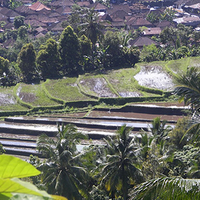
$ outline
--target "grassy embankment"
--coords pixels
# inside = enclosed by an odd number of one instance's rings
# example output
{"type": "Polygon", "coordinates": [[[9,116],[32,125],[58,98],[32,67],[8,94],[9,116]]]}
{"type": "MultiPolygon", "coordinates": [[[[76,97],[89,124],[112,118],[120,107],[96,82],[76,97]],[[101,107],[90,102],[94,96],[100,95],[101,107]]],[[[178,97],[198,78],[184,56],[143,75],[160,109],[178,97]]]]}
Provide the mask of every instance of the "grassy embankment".
{"type": "Polygon", "coordinates": [[[6,111],[8,116],[10,112],[20,112],[14,114],[37,112],[41,111],[45,112],[51,110],[56,110],[61,112],[66,111],[72,111],[78,105],[91,107],[95,105],[103,107],[108,105],[123,105],[131,102],[154,101],[165,101],[169,100],[173,102],[173,98],[165,98],[166,91],[159,90],[155,88],[150,88],[139,85],[134,77],[140,70],[142,66],[159,66],[164,71],[168,73],[173,77],[182,71],[186,71],[188,66],[200,66],[200,57],[193,58],[186,58],[173,61],[145,63],[139,63],[133,68],[128,68],[108,71],[102,74],[88,74],[82,75],[77,78],[70,78],[66,77],[58,80],[47,80],[46,82],[34,85],[21,83],[14,87],[0,88],[0,96],[15,99],[15,102],[10,103],[5,101],[0,103],[0,112],[2,116],[6,111]],[[139,97],[124,97],[131,93],[138,94],[139,97]],[[104,95],[107,93],[108,96],[104,95]]]}

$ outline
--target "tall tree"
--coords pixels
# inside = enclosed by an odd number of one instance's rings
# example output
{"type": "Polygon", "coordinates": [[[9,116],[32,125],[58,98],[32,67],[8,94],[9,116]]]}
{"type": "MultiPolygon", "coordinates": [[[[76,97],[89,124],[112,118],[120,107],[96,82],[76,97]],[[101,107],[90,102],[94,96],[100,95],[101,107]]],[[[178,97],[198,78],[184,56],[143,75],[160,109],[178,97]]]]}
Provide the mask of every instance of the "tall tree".
{"type": "Polygon", "coordinates": [[[110,66],[113,67],[115,66],[116,67],[120,65],[120,62],[122,54],[122,48],[120,44],[120,40],[118,36],[118,34],[117,32],[107,31],[104,36],[104,38],[103,42],[104,48],[107,48],[108,46],[107,52],[109,56],[110,66]]]}
{"type": "Polygon", "coordinates": [[[16,16],[14,19],[14,26],[17,30],[20,26],[26,25],[24,23],[25,17],[21,16],[16,16]]]}
{"type": "Polygon", "coordinates": [[[101,35],[103,35],[102,32],[104,26],[99,22],[99,17],[97,12],[93,9],[89,9],[87,13],[86,14],[86,22],[81,24],[80,23],[81,31],[82,32],[91,40],[92,44],[92,58],[93,68],[94,66],[94,53],[96,52],[96,48],[95,46],[97,42],[101,35]]]}
{"type": "Polygon", "coordinates": [[[77,131],[73,125],[65,125],[67,126],[62,125],[60,128],[58,125],[58,132],[55,139],[50,138],[45,135],[40,136],[37,142],[37,149],[47,158],[47,162],[46,162],[39,168],[42,172],[42,177],[43,183],[47,186],[49,193],[61,195],[66,197],[71,200],[83,200],[82,194],[86,194],[84,181],[86,180],[87,176],[86,171],[82,168],[76,165],[77,154],[76,149],[76,145],[79,139],[83,139],[86,137],[77,131]]]}
{"type": "Polygon", "coordinates": [[[78,70],[78,63],[80,59],[80,46],[78,38],[76,34],[71,26],[67,26],[63,31],[60,37],[59,44],[59,50],[63,67],[65,73],[76,73],[78,70]]]}
{"type": "Polygon", "coordinates": [[[177,30],[175,28],[171,27],[166,27],[160,34],[160,38],[162,43],[164,44],[168,44],[167,43],[172,45],[176,47],[177,35],[177,30]]]}
{"type": "Polygon", "coordinates": [[[21,40],[24,40],[27,36],[28,30],[27,32],[27,27],[25,26],[20,26],[18,30],[18,35],[21,40]]]}
{"type": "Polygon", "coordinates": [[[83,7],[78,6],[80,5],[74,4],[72,7],[72,12],[70,16],[68,18],[67,23],[71,25],[76,33],[78,34],[80,28],[79,25],[85,21],[85,18],[83,17],[86,13],[87,12],[87,8],[83,7]]]}
{"type": "Polygon", "coordinates": [[[99,19],[98,13],[93,9],[89,9],[87,13],[86,14],[86,22],[80,25],[83,29],[82,28],[82,32],[84,32],[86,36],[90,39],[93,45],[94,47],[96,43],[99,38],[102,34],[102,27],[103,29],[102,23],[101,25],[98,19],[99,19]]]}
{"type": "Polygon", "coordinates": [[[86,37],[88,36],[82,35],[79,39],[80,45],[81,59],[81,63],[84,69],[84,71],[86,70],[90,70],[90,60],[92,52],[92,45],[91,40],[86,37]]]}
{"type": "Polygon", "coordinates": [[[102,178],[101,183],[109,192],[112,198],[113,198],[118,195],[117,194],[117,190],[122,195],[124,200],[127,200],[128,196],[128,190],[130,186],[135,184],[136,183],[140,183],[143,181],[143,177],[140,171],[137,167],[137,157],[135,153],[134,144],[134,138],[130,137],[131,129],[126,127],[124,124],[117,132],[117,135],[115,139],[113,139],[109,137],[105,140],[106,144],[107,152],[107,161],[104,166],[102,170],[102,178]]]}
{"type": "Polygon", "coordinates": [[[31,81],[33,77],[33,76],[36,72],[36,54],[33,46],[32,43],[31,43],[24,45],[21,50],[18,56],[18,60],[17,60],[19,67],[20,68],[23,75],[24,82],[25,81],[31,81]]]}
{"type": "Polygon", "coordinates": [[[38,52],[37,61],[38,66],[41,71],[43,79],[44,78],[52,78],[56,77],[59,73],[60,67],[60,56],[58,50],[58,46],[57,42],[53,39],[48,39],[46,43],[46,44],[41,46],[41,50],[38,52]]]}
{"type": "Polygon", "coordinates": [[[6,74],[8,74],[9,70],[9,60],[6,59],[0,56],[0,76],[3,76],[4,72],[6,74]]]}

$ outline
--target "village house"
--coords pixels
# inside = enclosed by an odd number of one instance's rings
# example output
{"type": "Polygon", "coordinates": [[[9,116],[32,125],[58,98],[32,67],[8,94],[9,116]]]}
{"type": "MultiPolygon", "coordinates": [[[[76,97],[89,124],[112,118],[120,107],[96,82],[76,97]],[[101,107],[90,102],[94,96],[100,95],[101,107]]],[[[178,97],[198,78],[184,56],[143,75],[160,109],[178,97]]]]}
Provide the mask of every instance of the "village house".
{"type": "Polygon", "coordinates": [[[152,37],[153,36],[159,36],[159,35],[161,32],[162,31],[160,27],[151,27],[153,28],[148,28],[143,31],[143,35],[146,36],[152,37]]]}
{"type": "Polygon", "coordinates": [[[129,19],[126,23],[127,27],[129,28],[127,29],[138,29],[140,27],[144,27],[142,26],[149,28],[155,27],[156,26],[145,19],[146,18],[140,17],[133,17],[129,19]]]}
{"type": "MultiPolygon", "coordinates": [[[[162,16],[164,12],[164,8],[154,9],[141,2],[140,3],[132,1],[118,5],[114,4],[110,4],[110,8],[98,2],[95,3],[91,0],[87,1],[81,1],[76,3],[78,5],[81,7],[92,8],[99,13],[99,20],[102,21],[107,29],[103,30],[117,30],[121,29],[132,30],[138,30],[141,26],[144,31],[142,33],[144,37],[139,37],[136,41],[132,41],[131,45],[137,45],[140,49],[144,45],[152,44],[159,45],[155,43],[149,38],[153,36],[158,36],[165,27],[174,26],[180,23],[186,25],[190,25],[194,27],[198,26],[200,23],[200,19],[196,16],[188,16],[178,17],[174,19],[173,23],[165,20],[156,23],[152,23],[146,19],[148,15],[151,15],[158,16],[158,17],[162,16]]],[[[0,7],[0,17],[1,21],[5,21],[4,27],[2,27],[2,31],[6,29],[13,29],[13,22],[15,17],[20,15],[25,17],[25,24],[31,27],[34,31],[34,36],[38,38],[44,36],[49,30],[54,34],[60,34],[64,29],[62,25],[64,21],[67,22],[68,18],[72,13],[72,7],[75,3],[75,0],[57,0],[52,2],[45,5],[38,1],[34,3],[30,0],[22,0],[23,5],[13,10],[4,7],[0,7]]],[[[185,0],[187,6],[198,11],[200,3],[196,5],[196,0],[185,0]]],[[[5,0],[0,0],[1,6],[5,4],[5,0]]],[[[180,0],[178,5],[183,6],[180,0]]]]}
{"type": "Polygon", "coordinates": [[[14,18],[17,16],[19,16],[19,14],[12,10],[4,7],[2,9],[0,6],[0,14],[1,14],[7,17],[8,21],[12,23],[13,21],[14,23],[14,18]]]}
{"type": "Polygon", "coordinates": [[[134,40],[130,40],[129,43],[130,46],[139,47],[137,48],[141,49],[145,46],[147,46],[153,44],[158,47],[159,46],[161,46],[156,42],[147,37],[139,36],[141,37],[139,37],[134,40]]]}
{"type": "Polygon", "coordinates": [[[177,18],[172,21],[176,24],[176,25],[181,24],[188,26],[192,26],[194,29],[199,23],[200,25],[200,18],[197,16],[185,16],[181,18],[177,18]]]}

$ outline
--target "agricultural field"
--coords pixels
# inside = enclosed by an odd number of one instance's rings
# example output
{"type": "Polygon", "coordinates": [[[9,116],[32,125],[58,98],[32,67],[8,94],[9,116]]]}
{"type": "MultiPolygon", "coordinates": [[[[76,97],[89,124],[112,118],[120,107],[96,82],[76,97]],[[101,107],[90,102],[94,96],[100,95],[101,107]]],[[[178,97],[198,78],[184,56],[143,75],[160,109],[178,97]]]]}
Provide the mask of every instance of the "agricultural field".
{"type": "Polygon", "coordinates": [[[21,84],[20,85],[18,89],[18,95],[22,101],[23,101],[32,105],[33,106],[51,106],[59,104],[57,103],[46,96],[42,88],[42,84],[23,84],[25,83],[21,84]]]}
{"type": "Polygon", "coordinates": [[[28,109],[24,107],[17,103],[17,101],[13,94],[14,92],[13,93],[14,86],[10,87],[0,87],[0,112],[5,111],[9,111],[22,110],[26,110],[28,109]]]}
{"type": "Polygon", "coordinates": [[[47,90],[50,94],[50,95],[54,97],[68,102],[73,101],[89,100],[92,99],[82,94],[79,89],[76,82],[77,82],[77,78],[65,77],[65,78],[57,80],[48,80],[45,84],[45,86],[47,90]]]}
{"type": "MultiPolygon", "coordinates": [[[[175,86],[174,77],[178,75],[181,71],[186,72],[187,68],[193,66],[200,67],[200,57],[193,57],[173,61],[169,61],[145,63],[138,63],[132,68],[126,68],[115,70],[109,70],[99,74],[93,74],[93,73],[82,75],[78,77],[65,77],[61,79],[53,80],[48,80],[39,84],[29,84],[21,83],[16,86],[4,88],[0,86],[0,111],[16,111],[18,110],[23,111],[29,109],[20,102],[28,103],[32,108],[37,107],[47,107],[63,105],[68,102],[84,101],[89,102],[93,101],[98,102],[99,99],[104,98],[133,98],[161,96],[166,92],[174,91],[175,86]],[[16,91],[13,89],[17,87],[16,91]]],[[[86,103],[86,105],[90,105],[90,103],[86,103]]]]}

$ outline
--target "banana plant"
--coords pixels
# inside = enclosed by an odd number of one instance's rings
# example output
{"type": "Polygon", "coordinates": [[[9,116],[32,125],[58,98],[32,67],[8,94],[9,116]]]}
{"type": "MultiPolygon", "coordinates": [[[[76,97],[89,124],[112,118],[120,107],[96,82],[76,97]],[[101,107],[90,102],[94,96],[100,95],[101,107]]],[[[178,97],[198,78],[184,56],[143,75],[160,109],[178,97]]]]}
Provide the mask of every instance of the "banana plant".
{"type": "Polygon", "coordinates": [[[65,198],[60,196],[56,196],[50,195],[46,192],[44,191],[38,190],[38,188],[31,183],[20,180],[20,178],[24,178],[39,175],[41,173],[35,167],[25,161],[22,160],[13,156],[3,154],[1,155],[0,156],[0,199],[3,200],[28,200],[26,199],[33,200],[68,200],[65,198]]]}

